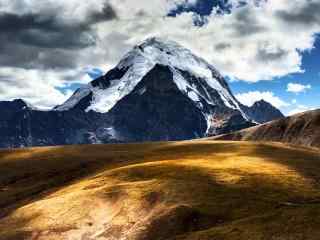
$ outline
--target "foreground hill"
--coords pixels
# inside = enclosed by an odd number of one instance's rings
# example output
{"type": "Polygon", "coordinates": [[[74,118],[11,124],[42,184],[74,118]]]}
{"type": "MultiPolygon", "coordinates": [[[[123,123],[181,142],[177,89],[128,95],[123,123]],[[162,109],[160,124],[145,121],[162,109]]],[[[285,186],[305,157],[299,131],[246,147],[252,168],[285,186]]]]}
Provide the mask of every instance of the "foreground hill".
{"type": "Polygon", "coordinates": [[[289,117],[277,120],[261,125],[233,133],[219,136],[213,139],[220,140],[233,140],[256,141],[266,141],[281,142],[312,147],[320,147],[320,109],[318,110],[310,111],[302,113],[289,117]]]}
{"type": "Polygon", "coordinates": [[[101,240],[108,239],[152,240],[165,239],[211,240],[286,239],[298,240],[319,239],[320,229],[320,153],[313,150],[292,148],[278,144],[258,144],[246,142],[228,142],[193,141],[189,142],[179,142],[121,145],[100,145],[38,148],[0,152],[0,240],[97,239],[101,240]]]}

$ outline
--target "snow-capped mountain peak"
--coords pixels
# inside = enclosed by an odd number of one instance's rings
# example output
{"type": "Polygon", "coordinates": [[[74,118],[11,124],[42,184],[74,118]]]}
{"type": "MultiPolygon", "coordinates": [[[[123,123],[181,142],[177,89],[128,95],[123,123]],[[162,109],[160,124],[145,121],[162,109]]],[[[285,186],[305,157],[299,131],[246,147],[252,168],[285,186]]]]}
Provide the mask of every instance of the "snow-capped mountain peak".
{"type": "Polygon", "coordinates": [[[36,111],[26,103],[20,100],[12,102],[0,102],[0,110],[3,112],[0,127],[1,132],[0,147],[75,144],[127,142],[182,140],[192,139],[232,132],[266,121],[282,117],[281,112],[264,102],[259,102],[252,107],[244,106],[237,101],[229,88],[227,83],[217,70],[207,62],[179,44],[174,42],[157,38],[150,38],[135,47],[124,56],[117,66],[104,75],[94,80],[85,86],[80,88],[63,104],[48,112],[36,111]]]}
{"type": "Polygon", "coordinates": [[[213,67],[211,66],[202,59],[196,56],[188,49],[183,47],[177,43],[172,41],[154,37],[146,40],[140,44],[134,47],[123,59],[118,66],[119,68],[134,64],[137,58],[142,57],[144,58],[154,65],[157,63],[163,65],[172,66],[179,69],[189,71],[199,76],[210,78],[213,78],[212,73],[213,67]]]}
{"type": "Polygon", "coordinates": [[[188,49],[175,42],[158,38],[150,38],[136,46],[124,56],[117,66],[103,77],[78,90],[75,94],[62,105],[57,107],[56,110],[61,111],[68,110],[76,106],[80,100],[92,94],[92,99],[90,105],[86,108],[86,112],[92,110],[98,112],[105,113],[110,111],[117,103],[121,99],[133,91],[137,85],[149,71],[154,68],[156,64],[169,66],[173,74],[173,80],[180,90],[193,101],[197,102],[201,99],[212,105],[217,105],[217,96],[213,96],[209,92],[215,90],[226,107],[241,110],[239,104],[232,94],[223,78],[216,69],[203,59],[195,55],[188,49]],[[190,76],[186,80],[186,72],[190,76]],[[99,81],[106,81],[99,85],[99,81]]]}

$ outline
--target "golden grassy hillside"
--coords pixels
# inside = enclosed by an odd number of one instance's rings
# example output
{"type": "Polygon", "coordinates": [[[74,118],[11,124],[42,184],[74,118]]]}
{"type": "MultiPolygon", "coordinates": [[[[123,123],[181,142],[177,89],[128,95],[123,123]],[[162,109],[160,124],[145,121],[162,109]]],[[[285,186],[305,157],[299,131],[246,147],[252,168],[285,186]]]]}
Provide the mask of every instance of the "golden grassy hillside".
{"type": "Polygon", "coordinates": [[[191,141],[182,142],[117,145],[98,145],[40,148],[6,151],[0,151],[0,240],[58,240],[62,239],[75,240],[108,239],[147,240],[170,239],[207,240],[283,240],[316,240],[320,239],[320,153],[309,149],[299,149],[277,144],[234,142],[191,141]]]}
{"type": "Polygon", "coordinates": [[[297,145],[309,147],[320,148],[320,109],[316,110],[308,111],[284,118],[239,131],[223,135],[213,137],[210,139],[217,140],[250,141],[267,141],[287,143],[297,145]]]}

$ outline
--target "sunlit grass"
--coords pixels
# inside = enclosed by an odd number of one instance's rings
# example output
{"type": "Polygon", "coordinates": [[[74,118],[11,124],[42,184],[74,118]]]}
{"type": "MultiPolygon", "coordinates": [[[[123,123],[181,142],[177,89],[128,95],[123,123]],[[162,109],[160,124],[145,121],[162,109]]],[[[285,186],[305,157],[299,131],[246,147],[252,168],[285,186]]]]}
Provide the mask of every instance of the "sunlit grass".
{"type": "Polygon", "coordinates": [[[0,202],[4,214],[0,220],[0,239],[176,239],[318,239],[320,232],[320,155],[317,151],[306,149],[296,149],[278,144],[260,144],[241,142],[190,141],[182,142],[121,145],[108,145],[41,148],[0,152],[0,160],[0,202]]]}

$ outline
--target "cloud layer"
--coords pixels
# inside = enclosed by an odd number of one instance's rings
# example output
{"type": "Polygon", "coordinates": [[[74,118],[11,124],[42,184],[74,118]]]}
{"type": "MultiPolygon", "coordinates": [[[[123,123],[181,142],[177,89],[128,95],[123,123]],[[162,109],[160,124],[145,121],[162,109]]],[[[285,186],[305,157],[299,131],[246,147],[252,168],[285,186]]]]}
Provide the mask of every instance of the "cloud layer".
{"type": "Polygon", "coordinates": [[[131,47],[151,36],[158,36],[177,41],[189,48],[210,62],[225,75],[231,78],[251,82],[270,80],[292,73],[301,72],[301,52],[312,49],[315,39],[315,34],[320,31],[320,0],[301,1],[297,0],[267,0],[228,1],[233,6],[229,14],[221,14],[216,8],[205,19],[206,24],[200,27],[194,24],[196,13],[190,12],[182,12],[171,18],[168,13],[182,4],[196,5],[198,0],[142,0],[138,2],[130,0],[96,0],[92,1],[60,0],[0,0],[0,70],[0,100],[22,97],[34,104],[49,107],[61,102],[68,96],[58,91],[56,87],[62,87],[75,82],[87,82],[86,70],[96,67],[106,70],[114,66],[131,47]],[[43,88],[47,88],[48,100],[43,102],[40,92],[32,94],[34,90],[43,88]]]}
{"type": "Polygon", "coordinates": [[[289,104],[287,103],[279,97],[274,95],[274,93],[269,91],[264,92],[256,91],[252,91],[245,93],[237,94],[236,97],[241,103],[248,106],[252,106],[255,102],[262,100],[266,101],[270,103],[277,108],[280,108],[289,106],[289,104]]]}
{"type": "Polygon", "coordinates": [[[312,88],[310,84],[306,85],[301,84],[297,83],[288,83],[287,88],[287,92],[295,93],[298,94],[303,92],[307,92],[306,91],[311,89],[312,88]]]}

